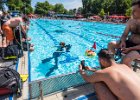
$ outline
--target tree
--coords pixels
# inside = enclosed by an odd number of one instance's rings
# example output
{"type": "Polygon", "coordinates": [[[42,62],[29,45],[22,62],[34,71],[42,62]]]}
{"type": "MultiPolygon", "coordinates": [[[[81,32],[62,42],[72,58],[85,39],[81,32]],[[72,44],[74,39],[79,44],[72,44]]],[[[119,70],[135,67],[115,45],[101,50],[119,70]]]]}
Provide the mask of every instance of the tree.
{"type": "Polygon", "coordinates": [[[66,9],[64,9],[64,14],[68,14],[68,10],[66,9]]]}
{"type": "Polygon", "coordinates": [[[68,13],[68,14],[73,15],[74,15],[73,9],[70,9],[68,13]]]}
{"type": "Polygon", "coordinates": [[[36,8],[35,11],[36,14],[47,15],[49,11],[53,10],[54,8],[54,6],[48,3],[50,2],[46,1],[45,2],[41,3],[43,2],[37,2],[36,6],[34,7],[36,8]]]}
{"type": "Polygon", "coordinates": [[[16,10],[20,10],[19,11],[24,13],[25,14],[32,13],[33,12],[33,8],[31,6],[31,0],[7,0],[7,2],[6,3],[10,11],[16,10]]]}
{"type": "Polygon", "coordinates": [[[102,18],[105,14],[104,9],[101,9],[100,13],[99,14],[102,18]]]}
{"type": "Polygon", "coordinates": [[[131,16],[132,12],[132,8],[128,8],[130,9],[127,9],[125,15],[127,16],[131,16]]]}
{"type": "Polygon", "coordinates": [[[127,9],[129,9],[131,5],[132,1],[133,0],[82,0],[83,6],[83,13],[84,15],[90,13],[95,14],[99,14],[101,11],[101,9],[104,9],[105,12],[110,12],[110,14],[125,14],[127,9]]]}
{"type": "Polygon", "coordinates": [[[82,6],[81,8],[80,6],[77,10],[78,15],[79,14],[82,14],[83,10],[82,6]]]}
{"type": "Polygon", "coordinates": [[[35,11],[36,14],[45,14],[46,13],[44,9],[42,8],[44,7],[43,3],[38,2],[35,7],[36,8],[35,11]]]}
{"type": "Polygon", "coordinates": [[[58,13],[64,13],[65,8],[64,8],[63,4],[55,4],[54,9],[55,12],[58,13]]]}

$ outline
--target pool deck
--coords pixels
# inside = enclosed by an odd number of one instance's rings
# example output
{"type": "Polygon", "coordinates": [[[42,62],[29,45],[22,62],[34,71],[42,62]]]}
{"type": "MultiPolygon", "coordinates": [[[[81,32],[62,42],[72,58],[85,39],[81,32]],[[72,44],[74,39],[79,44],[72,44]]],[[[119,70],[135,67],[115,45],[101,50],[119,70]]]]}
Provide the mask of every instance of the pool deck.
{"type": "MultiPolygon", "coordinates": [[[[43,100],[78,100],[76,99],[82,96],[85,96],[94,92],[93,86],[91,84],[88,84],[74,88],[69,89],[66,91],[59,92],[51,95],[45,96],[44,95],[43,100]]],[[[93,97],[89,97],[91,98],[81,99],[79,100],[93,100],[93,97]]],[[[138,68],[137,72],[136,72],[139,77],[140,77],[140,71],[138,68]]],[[[35,100],[42,100],[39,98],[37,99],[32,99],[35,100]]]]}
{"type": "MultiPolygon", "coordinates": [[[[0,66],[5,67],[6,66],[13,65],[9,68],[15,69],[15,71],[17,66],[17,71],[18,71],[20,75],[27,75],[28,73],[28,52],[24,52],[24,56],[20,58],[19,59],[17,63],[16,64],[12,64],[15,62],[13,61],[5,61],[7,62],[3,61],[0,61],[0,66]]],[[[13,99],[14,100],[28,100],[28,78],[24,83],[23,81],[22,95],[20,98],[17,98],[14,94],[13,99]]],[[[6,97],[2,100],[8,100],[8,97],[6,97]]]]}
{"type": "MultiPolygon", "coordinates": [[[[28,52],[24,52],[24,56],[19,59],[18,67],[18,71],[20,74],[21,75],[26,75],[24,76],[28,75],[28,52]]],[[[28,100],[28,79],[24,82],[23,83],[22,95],[19,99],[18,97],[17,100],[28,100]]]]}

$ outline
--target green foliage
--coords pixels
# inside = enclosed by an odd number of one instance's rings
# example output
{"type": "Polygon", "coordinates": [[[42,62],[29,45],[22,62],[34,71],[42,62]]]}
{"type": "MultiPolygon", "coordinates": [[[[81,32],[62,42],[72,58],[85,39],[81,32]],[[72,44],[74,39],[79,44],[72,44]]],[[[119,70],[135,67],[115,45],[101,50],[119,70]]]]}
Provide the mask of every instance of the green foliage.
{"type": "Polygon", "coordinates": [[[131,16],[132,10],[130,7],[128,10],[127,8],[125,15],[127,16],[131,16]]]}
{"type": "Polygon", "coordinates": [[[46,1],[45,2],[41,3],[43,2],[37,2],[36,6],[35,7],[35,12],[36,14],[47,15],[49,11],[54,11],[55,13],[64,14],[68,14],[68,11],[64,8],[63,4],[55,4],[54,6],[48,3],[50,2],[46,1]]]}
{"type": "Polygon", "coordinates": [[[104,12],[110,12],[110,14],[125,14],[126,10],[130,8],[132,1],[133,0],[82,0],[83,6],[83,14],[89,14],[87,13],[97,14],[101,13],[101,10],[104,9],[104,12]]]}
{"type": "Polygon", "coordinates": [[[81,7],[80,6],[77,10],[77,13],[81,14],[83,12],[83,8],[81,7]]]}
{"type": "Polygon", "coordinates": [[[35,7],[36,8],[35,11],[36,14],[46,15],[48,12],[48,11],[53,9],[53,6],[48,3],[48,1],[43,2],[45,3],[38,2],[35,7]]]}
{"type": "Polygon", "coordinates": [[[99,14],[102,18],[105,14],[104,9],[101,9],[100,13],[99,14]]]}
{"type": "Polygon", "coordinates": [[[73,15],[74,15],[74,13],[72,9],[70,9],[68,13],[68,14],[73,15]]]}
{"type": "Polygon", "coordinates": [[[55,12],[58,13],[64,13],[65,8],[64,8],[63,4],[55,4],[54,9],[55,12]]]}
{"type": "Polygon", "coordinates": [[[10,11],[19,10],[20,12],[24,12],[22,13],[28,14],[33,12],[33,8],[31,6],[31,0],[7,0],[7,2],[6,3],[10,11]]]}

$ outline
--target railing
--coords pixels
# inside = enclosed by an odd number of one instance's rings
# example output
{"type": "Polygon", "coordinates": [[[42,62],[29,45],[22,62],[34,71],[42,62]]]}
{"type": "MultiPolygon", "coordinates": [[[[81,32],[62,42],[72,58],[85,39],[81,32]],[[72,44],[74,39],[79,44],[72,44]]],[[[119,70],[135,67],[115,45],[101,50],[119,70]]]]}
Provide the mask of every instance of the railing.
{"type": "MultiPolygon", "coordinates": [[[[42,99],[40,100],[43,100],[43,96],[46,95],[56,92],[66,90],[67,88],[74,87],[85,84],[86,83],[83,79],[79,72],[75,72],[77,73],[72,73],[67,75],[63,75],[51,78],[47,78],[35,81],[30,82],[29,85],[29,99],[40,98],[42,99]]],[[[89,75],[93,73],[91,72],[87,72],[89,75]]]]}

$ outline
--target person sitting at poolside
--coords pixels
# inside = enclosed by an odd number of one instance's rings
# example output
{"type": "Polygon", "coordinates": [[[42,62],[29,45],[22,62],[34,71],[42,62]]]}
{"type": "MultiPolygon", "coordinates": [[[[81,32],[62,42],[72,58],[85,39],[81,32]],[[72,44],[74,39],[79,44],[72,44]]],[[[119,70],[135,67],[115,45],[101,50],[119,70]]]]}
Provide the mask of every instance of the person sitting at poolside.
{"type": "Polygon", "coordinates": [[[129,20],[127,24],[123,34],[120,41],[118,42],[110,42],[108,45],[108,47],[109,51],[110,51],[115,54],[115,49],[119,49],[119,48],[123,51],[121,52],[126,54],[122,60],[122,63],[125,64],[131,68],[131,62],[136,59],[139,59],[140,57],[140,1],[137,1],[133,3],[132,6],[132,14],[133,18],[129,20]],[[130,35],[128,34],[131,33],[130,35]]]}
{"type": "Polygon", "coordinates": [[[91,75],[90,76],[86,74],[84,70],[82,69],[82,65],[79,66],[80,72],[80,73],[86,82],[88,82],[94,85],[95,91],[99,100],[140,100],[140,80],[139,76],[137,76],[135,72],[132,71],[129,67],[124,64],[117,64],[114,59],[113,54],[109,54],[111,53],[106,49],[102,49],[98,54],[99,60],[99,62],[101,66],[102,70],[93,70],[89,67],[86,69],[93,71],[95,71],[95,73],[91,75]]]}

